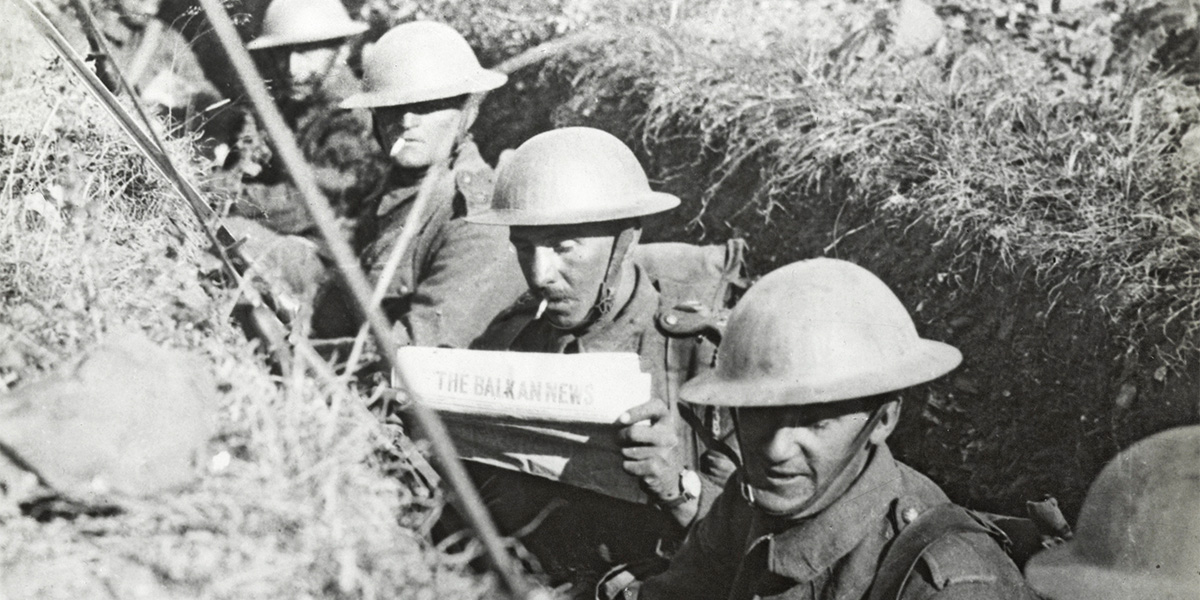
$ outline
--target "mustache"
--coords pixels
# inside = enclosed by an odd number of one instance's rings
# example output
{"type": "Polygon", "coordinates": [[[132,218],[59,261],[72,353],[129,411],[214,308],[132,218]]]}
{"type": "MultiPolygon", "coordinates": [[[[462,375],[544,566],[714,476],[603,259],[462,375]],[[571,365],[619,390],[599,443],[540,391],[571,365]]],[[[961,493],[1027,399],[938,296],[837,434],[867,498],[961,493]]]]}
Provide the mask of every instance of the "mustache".
{"type": "Polygon", "coordinates": [[[558,302],[567,300],[571,297],[564,291],[548,288],[537,287],[533,290],[538,297],[549,302],[558,302]]]}

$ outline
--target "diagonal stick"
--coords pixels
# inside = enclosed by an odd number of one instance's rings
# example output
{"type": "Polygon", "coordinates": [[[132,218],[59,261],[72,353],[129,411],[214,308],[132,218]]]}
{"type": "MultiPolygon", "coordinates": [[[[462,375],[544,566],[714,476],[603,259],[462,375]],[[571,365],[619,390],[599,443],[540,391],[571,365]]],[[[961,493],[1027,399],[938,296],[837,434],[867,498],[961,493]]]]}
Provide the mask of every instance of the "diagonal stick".
{"type": "MultiPolygon", "coordinates": [[[[218,0],[199,0],[244,86],[258,116],[273,142],[278,155],[300,193],[309,214],[319,229],[338,268],[366,319],[387,362],[407,389],[411,390],[406,373],[400,365],[387,321],[378,305],[370,303],[371,289],[349,245],[336,224],[334,213],[317,186],[314,176],[298,147],[295,138],[278,111],[227,13],[218,0]]],[[[507,592],[516,598],[530,598],[532,590],[530,584],[518,574],[516,566],[505,550],[498,533],[459,459],[443,423],[434,411],[418,400],[411,405],[413,413],[427,437],[463,512],[483,544],[492,567],[507,592]]]]}
{"type": "Polygon", "coordinates": [[[100,30],[93,15],[84,0],[71,0],[72,5],[78,14],[87,35],[97,47],[100,53],[109,59],[108,61],[112,66],[111,70],[120,88],[129,98],[141,122],[159,147],[163,148],[161,141],[154,133],[151,123],[136,93],[122,71],[117,65],[105,36],[100,30]]]}
{"type": "MultiPolygon", "coordinates": [[[[415,234],[416,223],[414,216],[423,213],[431,188],[449,169],[449,160],[440,160],[430,170],[423,181],[411,212],[406,219],[397,241],[384,264],[373,291],[372,302],[377,304],[382,301],[398,269],[400,261],[415,234]]],[[[601,27],[587,30],[546,42],[503,61],[490,69],[506,74],[540,63],[579,47],[615,36],[615,30],[601,27]]],[[[365,322],[357,333],[343,372],[347,377],[357,372],[357,364],[362,354],[369,328],[365,322]]],[[[463,110],[465,116],[476,112],[489,92],[485,91],[469,95],[463,110]]],[[[461,141],[467,134],[471,122],[465,119],[460,125],[458,137],[461,141]]]]}
{"type": "MultiPolygon", "coordinates": [[[[279,343],[286,319],[277,312],[276,294],[262,294],[255,286],[244,284],[243,269],[250,269],[251,262],[236,246],[236,241],[226,228],[218,224],[214,228],[213,223],[217,218],[216,212],[204,202],[195,186],[178,170],[144,113],[138,113],[144,120],[139,124],[91,69],[42,11],[29,0],[13,0],[17,5],[70,68],[82,80],[86,88],[134,142],[137,147],[187,202],[227,273],[251,306],[248,315],[251,324],[268,345],[266,349],[281,369],[287,369],[286,347],[279,343]]],[[[86,10],[80,16],[86,21],[86,10]]],[[[114,62],[113,68],[119,70],[114,62]]]]}

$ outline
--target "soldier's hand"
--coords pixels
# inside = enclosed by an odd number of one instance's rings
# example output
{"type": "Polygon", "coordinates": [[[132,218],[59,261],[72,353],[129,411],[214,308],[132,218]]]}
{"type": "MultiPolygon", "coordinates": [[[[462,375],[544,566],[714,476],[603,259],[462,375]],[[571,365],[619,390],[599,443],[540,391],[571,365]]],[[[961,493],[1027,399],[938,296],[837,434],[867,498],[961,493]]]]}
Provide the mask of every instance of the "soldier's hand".
{"type": "Polygon", "coordinates": [[[625,471],[639,479],[647,493],[657,502],[669,501],[679,496],[679,479],[682,467],[673,456],[673,450],[679,443],[675,425],[675,415],[662,400],[653,399],[622,414],[618,422],[624,426],[618,432],[617,438],[624,458],[623,467],[625,471]]]}

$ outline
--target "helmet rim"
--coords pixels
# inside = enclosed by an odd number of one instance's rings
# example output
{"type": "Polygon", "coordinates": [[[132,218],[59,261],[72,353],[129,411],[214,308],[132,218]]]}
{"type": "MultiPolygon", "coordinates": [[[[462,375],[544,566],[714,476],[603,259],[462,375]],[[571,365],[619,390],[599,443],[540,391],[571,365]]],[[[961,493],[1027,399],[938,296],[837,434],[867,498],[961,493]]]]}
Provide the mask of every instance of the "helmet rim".
{"type": "Polygon", "coordinates": [[[962,354],[957,348],[942,342],[920,338],[913,341],[909,352],[889,362],[856,365],[856,369],[838,373],[779,378],[765,375],[734,379],[723,374],[719,368],[708,371],[686,383],[680,391],[681,399],[691,403],[710,406],[751,407],[797,406],[827,403],[871,396],[904,389],[934,380],[955,369],[962,362],[962,354]]]}
{"type": "Polygon", "coordinates": [[[247,43],[246,48],[252,51],[286,46],[306,44],[341,39],[347,39],[365,32],[369,27],[364,23],[349,21],[323,32],[312,31],[308,32],[287,34],[270,34],[261,36],[247,43]]]}
{"type": "Polygon", "coordinates": [[[342,108],[374,108],[403,105],[455,97],[466,94],[480,93],[498,88],[507,82],[508,76],[502,73],[481,68],[480,71],[451,84],[435,88],[419,90],[400,91],[393,89],[360,92],[349,96],[338,105],[342,108]]]}
{"type": "Polygon", "coordinates": [[[505,208],[499,209],[491,207],[465,217],[468,222],[485,225],[516,226],[536,226],[567,225],[611,221],[648,216],[670,210],[680,205],[680,198],[665,192],[649,191],[638,194],[633,202],[622,206],[609,206],[593,207],[589,210],[577,210],[565,213],[560,210],[554,210],[549,207],[545,210],[531,210],[524,208],[505,208]]]}

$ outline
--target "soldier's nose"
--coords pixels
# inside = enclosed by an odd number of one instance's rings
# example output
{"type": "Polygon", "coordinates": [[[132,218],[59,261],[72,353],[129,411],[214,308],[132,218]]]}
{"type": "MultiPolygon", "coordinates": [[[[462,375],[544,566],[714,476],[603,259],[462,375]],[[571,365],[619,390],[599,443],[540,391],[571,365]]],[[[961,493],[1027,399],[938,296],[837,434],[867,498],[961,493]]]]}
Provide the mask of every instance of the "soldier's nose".
{"type": "Polygon", "coordinates": [[[534,285],[543,289],[550,287],[557,282],[558,268],[557,270],[556,259],[553,249],[544,247],[538,247],[533,250],[529,257],[530,265],[530,269],[534,285]]]}
{"type": "Polygon", "coordinates": [[[797,448],[794,437],[784,428],[777,430],[763,440],[762,446],[762,450],[764,457],[769,464],[779,464],[784,463],[794,458],[797,453],[797,448]]]}
{"type": "Polygon", "coordinates": [[[402,125],[406,130],[414,128],[419,125],[420,120],[420,116],[412,112],[407,112],[403,114],[402,125]]]}

